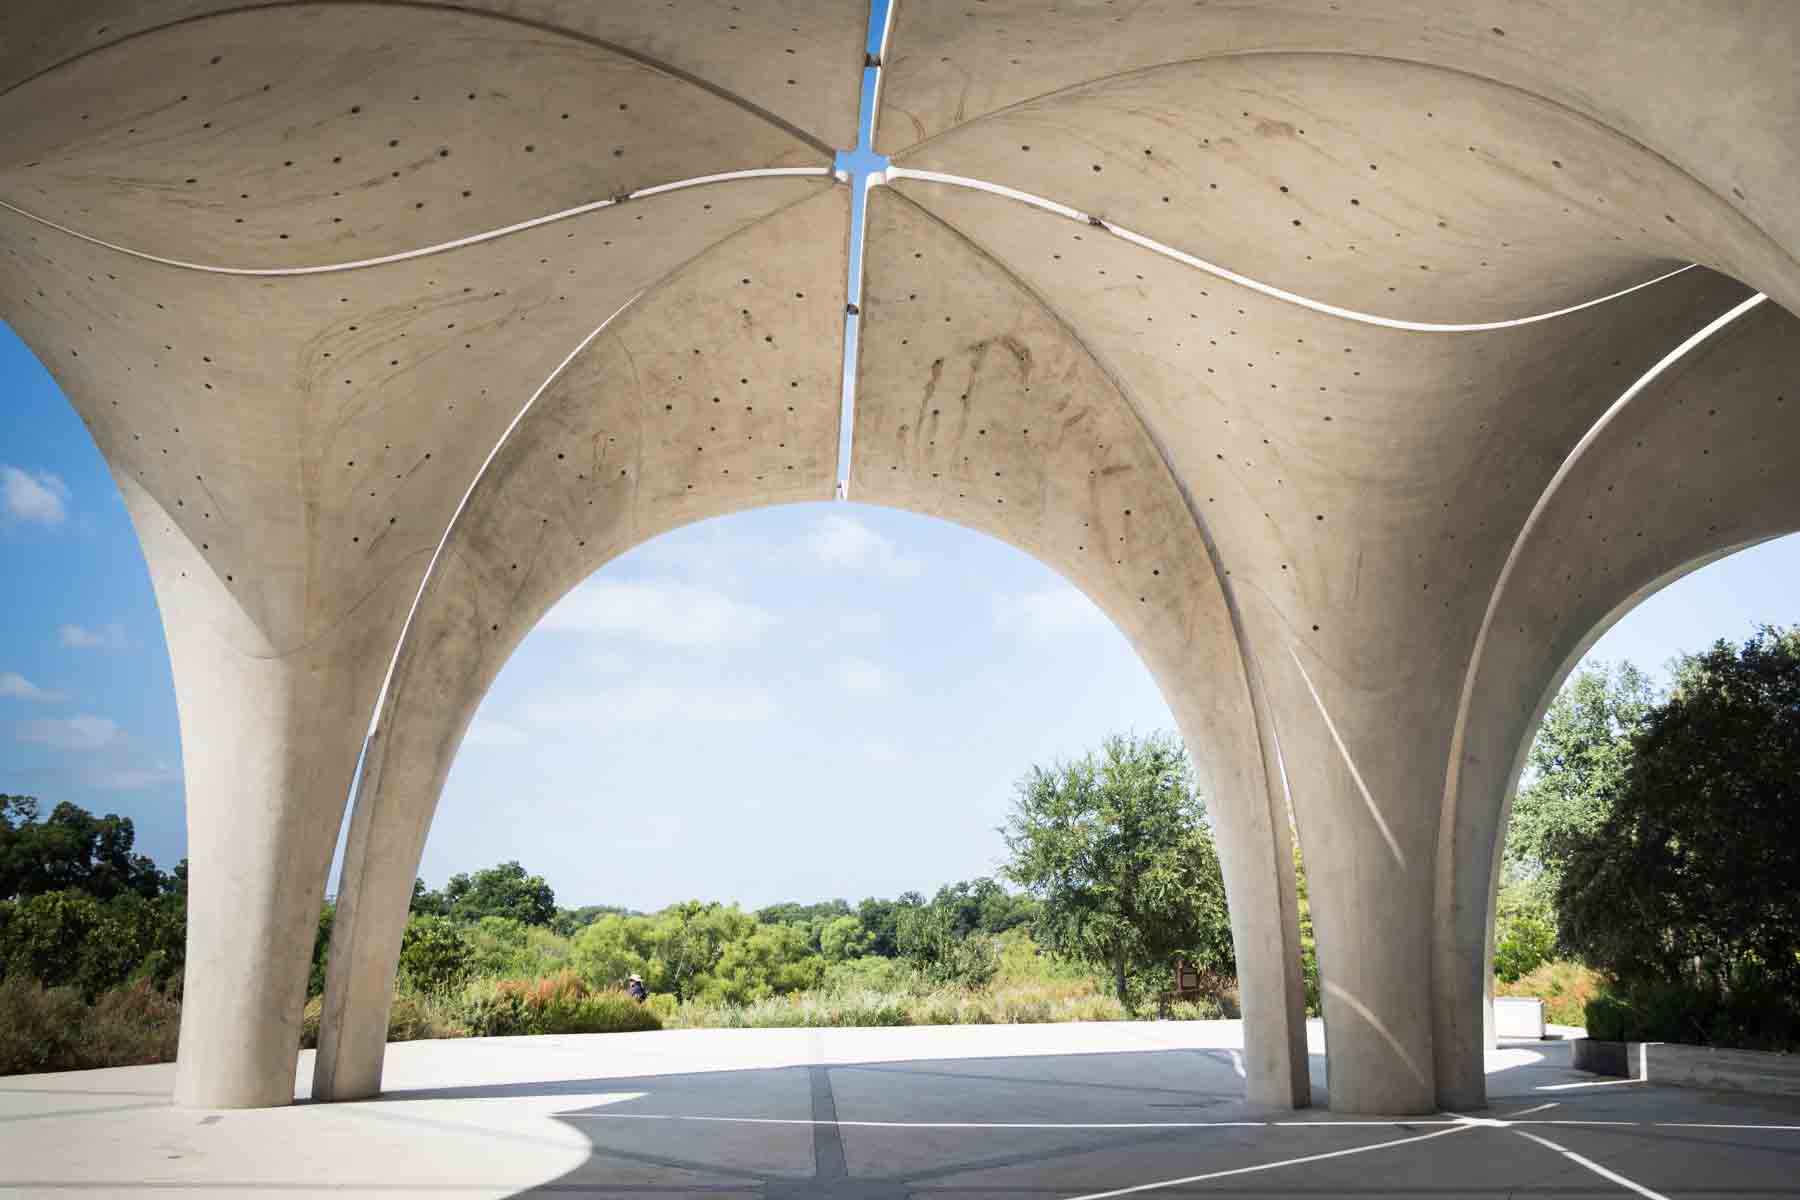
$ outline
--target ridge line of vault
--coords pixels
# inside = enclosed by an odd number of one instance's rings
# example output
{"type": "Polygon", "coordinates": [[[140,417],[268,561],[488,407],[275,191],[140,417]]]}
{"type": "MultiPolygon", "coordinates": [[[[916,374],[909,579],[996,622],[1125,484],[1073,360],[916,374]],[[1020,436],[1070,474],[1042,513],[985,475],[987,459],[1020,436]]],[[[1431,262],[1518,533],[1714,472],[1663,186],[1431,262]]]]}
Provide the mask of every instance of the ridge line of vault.
{"type": "Polygon", "coordinates": [[[1419,322],[1367,313],[1308,297],[1242,274],[1097,216],[1022,189],[972,177],[889,165],[883,174],[886,179],[908,179],[983,192],[1045,211],[1059,217],[1102,230],[1116,238],[1157,255],[1285,303],[1355,323],[1412,332],[1435,333],[1463,333],[1486,332],[1548,321],[1601,305],[1665,281],[1699,265],[1689,263],[1610,293],[1556,310],[1506,320],[1460,324],[1419,322]]]}
{"type": "MultiPolygon", "coordinates": [[[[1145,416],[1133,393],[1106,358],[1097,352],[1066,315],[1021,277],[1004,260],[958,226],[896,190],[895,196],[951,233],[1000,270],[1011,283],[1038,304],[1075,343],[1114,388],[1131,417],[1150,444],[1170,484],[1174,487],[1205,551],[1227,613],[1258,744],[1258,756],[1262,770],[1262,803],[1273,826],[1279,817],[1281,830],[1287,829],[1287,788],[1282,786],[1281,804],[1277,807],[1264,734],[1273,739],[1279,754],[1280,737],[1268,707],[1260,660],[1253,648],[1230,573],[1224,566],[1224,556],[1190,489],[1174,466],[1170,450],[1145,416]]],[[[1277,871],[1292,871],[1291,864],[1277,863],[1277,871]]],[[[1297,946],[1298,925],[1293,928],[1297,946]]]]}
{"type": "Polygon", "coordinates": [[[615,54],[701,89],[752,115],[828,156],[836,150],[821,138],[735,92],[694,73],[629,47],[546,21],[440,0],[273,0],[269,3],[242,3],[184,17],[133,32],[62,58],[0,90],[1,98],[93,54],[124,45],[138,39],[209,20],[273,10],[318,7],[362,7],[415,9],[489,19],[559,36],[615,54]]]}
{"type": "Polygon", "coordinates": [[[451,539],[491,467],[522,422],[540,399],[583,351],[645,298],[663,290],[676,277],[712,252],[746,234],[763,223],[817,198],[809,194],[782,204],[681,260],[635,292],[569,353],[527,399],[495,441],[487,456],[471,477],[463,495],[444,526],[395,641],[386,672],[369,718],[369,728],[378,733],[380,716],[388,694],[397,677],[414,620],[437,573],[438,562],[450,548],[451,539]]]}
{"type": "MultiPolygon", "coordinates": [[[[410,261],[485,243],[583,215],[691,188],[769,178],[838,178],[834,166],[814,167],[751,168],[738,171],[696,176],[642,188],[448,241],[367,259],[311,266],[268,268],[243,268],[209,265],[165,257],[119,244],[62,224],[0,198],[0,207],[28,220],[84,242],[131,257],[175,269],[215,275],[255,278],[289,278],[340,273],[410,261]]],[[[764,218],[760,215],[749,222],[753,225],[764,218]]]]}

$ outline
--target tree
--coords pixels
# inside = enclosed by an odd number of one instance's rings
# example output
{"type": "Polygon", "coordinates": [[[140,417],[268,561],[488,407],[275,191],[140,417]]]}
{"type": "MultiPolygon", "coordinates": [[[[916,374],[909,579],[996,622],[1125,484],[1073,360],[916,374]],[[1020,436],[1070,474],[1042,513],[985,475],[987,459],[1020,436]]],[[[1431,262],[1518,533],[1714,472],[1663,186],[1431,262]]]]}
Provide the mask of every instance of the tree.
{"type": "Polygon", "coordinates": [[[410,918],[404,932],[399,961],[400,968],[415,986],[430,993],[446,993],[467,979],[473,953],[455,923],[443,916],[419,915],[410,918]]]}
{"type": "Polygon", "coordinates": [[[1531,747],[1524,777],[1513,802],[1504,851],[1505,874],[1511,879],[1531,884],[1541,898],[1553,894],[1565,863],[1561,847],[1570,835],[1591,833],[1603,823],[1632,758],[1632,738],[1657,698],[1649,679],[1630,662],[1611,667],[1602,662],[1579,670],[1552,701],[1531,747]]]}
{"type": "Polygon", "coordinates": [[[1047,769],[1034,767],[1019,784],[1013,813],[1002,831],[1011,857],[1004,874],[1039,899],[1038,938],[1059,953],[1109,970],[1121,1003],[1130,1004],[1132,973],[1168,971],[1177,956],[1186,956],[1203,970],[1226,975],[1235,971],[1223,885],[1217,855],[1185,750],[1172,736],[1108,738],[1099,754],[1047,769]]]}
{"type": "Polygon", "coordinates": [[[1562,944],[1630,989],[1683,988],[1697,1009],[1765,996],[1749,1007],[1772,1009],[1754,1020],[1794,1019],[1794,997],[1800,994],[1800,631],[1765,627],[1739,648],[1722,641],[1677,663],[1672,695],[1644,716],[1628,766],[1608,795],[1611,811],[1593,830],[1571,830],[1555,847],[1566,864],[1556,896],[1562,944]]]}
{"type": "MultiPolygon", "coordinates": [[[[556,914],[555,893],[541,876],[530,876],[517,861],[509,861],[481,871],[453,876],[444,888],[443,898],[450,914],[461,921],[472,921],[489,916],[508,918],[529,926],[548,926],[556,914]]],[[[417,883],[414,897],[420,896],[417,883]]]]}
{"type": "Polygon", "coordinates": [[[149,857],[133,853],[135,833],[131,819],[112,814],[98,817],[71,803],[58,802],[47,818],[40,819],[40,805],[35,797],[0,794],[0,899],[74,889],[104,901],[129,891],[149,900],[165,892],[170,882],[149,857]]]}
{"type": "Polygon", "coordinates": [[[932,982],[974,988],[986,985],[999,970],[999,957],[992,937],[976,929],[973,921],[964,922],[954,895],[946,887],[932,904],[904,907],[897,921],[897,942],[902,956],[932,982]]]}

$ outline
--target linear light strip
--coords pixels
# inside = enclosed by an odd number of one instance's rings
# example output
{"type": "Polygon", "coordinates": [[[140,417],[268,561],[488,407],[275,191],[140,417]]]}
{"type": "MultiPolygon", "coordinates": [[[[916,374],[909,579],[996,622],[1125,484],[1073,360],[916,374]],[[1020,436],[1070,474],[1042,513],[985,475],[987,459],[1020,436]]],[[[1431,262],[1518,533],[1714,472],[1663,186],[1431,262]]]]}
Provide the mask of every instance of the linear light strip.
{"type": "Polygon", "coordinates": [[[1254,279],[1053,200],[996,183],[946,173],[891,166],[883,174],[883,180],[912,179],[981,191],[1011,199],[1080,223],[1098,227],[1127,242],[1276,299],[1322,313],[1365,324],[1416,332],[1461,333],[1504,329],[1546,321],[1614,300],[1692,269],[1695,264],[1688,264],[1618,291],[1588,301],[1549,312],[1500,321],[1461,324],[1418,322],[1365,313],[1306,297],[1254,279]]]}
{"type": "Polygon", "coordinates": [[[701,186],[757,178],[794,177],[834,177],[834,167],[761,168],[699,176],[642,188],[619,197],[607,198],[439,244],[366,259],[314,266],[277,268],[237,268],[198,263],[164,257],[105,240],[64,225],[1,199],[0,207],[80,240],[146,261],[172,267],[212,274],[257,277],[284,277],[334,273],[410,260],[493,240],[630,201],[701,186]]]}

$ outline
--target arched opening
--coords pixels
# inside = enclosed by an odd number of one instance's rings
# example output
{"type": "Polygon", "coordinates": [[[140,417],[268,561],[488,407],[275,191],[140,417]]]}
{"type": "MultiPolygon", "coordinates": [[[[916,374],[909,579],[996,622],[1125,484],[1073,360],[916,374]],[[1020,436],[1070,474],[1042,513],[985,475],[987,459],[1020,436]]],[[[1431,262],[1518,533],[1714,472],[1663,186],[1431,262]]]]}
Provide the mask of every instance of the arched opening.
{"type": "Polygon", "coordinates": [[[779,902],[894,895],[994,873],[1011,786],[1030,764],[1080,755],[1109,733],[1173,728],[1168,707],[1122,637],[1085,597],[1027,555],[946,522],[865,506],[815,503],[754,510],[669,531],[618,557],[555,604],[494,678],[449,776],[420,870],[429,881],[515,857],[558,884],[569,904],[614,904],[649,912],[681,899],[718,899],[755,909],[779,902]]]}
{"type": "MultiPolygon", "coordinates": [[[[1556,841],[1589,831],[1609,813],[1630,760],[1630,738],[1647,709],[1667,700],[1677,658],[1703,652],[1718,640],[1740,645],[1763,625],[1784,623],[1800,570],[1800,535],[1790,534],[1724,548],[1683,564],[1630,597],[1593,627],[1547,689],[1520,757],[1522,770],[1509,791],[1495,867],[1495,892],[1488,955],[1498,994],[1543,1000],[1547,1024],[1584,1027],[1584,1003],[1604,981],[1579,962],[1558,963],[1556,887],[1563,865],[1556,841]],[[1558,713],[1553,730],[1545,719],[1553,707],[1558,713]],[[1528,806],[1521,826],[1520,793],[1528,806]]],[[[1522,1036],[1494,1020],[1488,1037],[1522,1036]]]]}

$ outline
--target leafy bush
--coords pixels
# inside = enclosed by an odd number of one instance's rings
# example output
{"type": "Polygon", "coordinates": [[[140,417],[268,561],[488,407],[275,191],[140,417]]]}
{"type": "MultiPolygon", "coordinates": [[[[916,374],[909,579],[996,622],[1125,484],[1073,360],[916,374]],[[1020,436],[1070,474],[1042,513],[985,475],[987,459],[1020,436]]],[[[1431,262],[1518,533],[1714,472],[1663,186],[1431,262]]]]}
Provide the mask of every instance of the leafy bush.
{"type": "Polygon", "coordinates": [[[86,1004],[75,987],[45,987],[33,980],[12,976],[0,981],[0,1075],[164,1062],[173,1059],[179,1030],[179,1003],[142,981],[101,994],[94,1005],[86,1004]]]}
{"type": "Polygon", "coordinates": [[[471,967],[473,952],[458,926],[446,917],[428,916],[411,916],[404,931],[399,966],[414,987],[433,993],[449,992],[466,980],[471,967]]]}
{"type": "Polygon", "coordinates": [[[657,1014],[622,991],[594,991],[572,970],[533,980],[476,981],[465,989],[457,1014],[474,1036],[623,1032],[661,1029],[662,1023],[657,1014]]]}
{"type": "Polygon", "coordinates": [[[1718,990],[1689,983],[1642,982],[1610,989],[1585,1005],[1588,1036],[1600,1040],[1673,1042],[1772,1051],[1800,1051],[1800,1003],[1774,986],[1759,970],[1750,966],[1734,973],[1731,988],[1718,990]]]}

